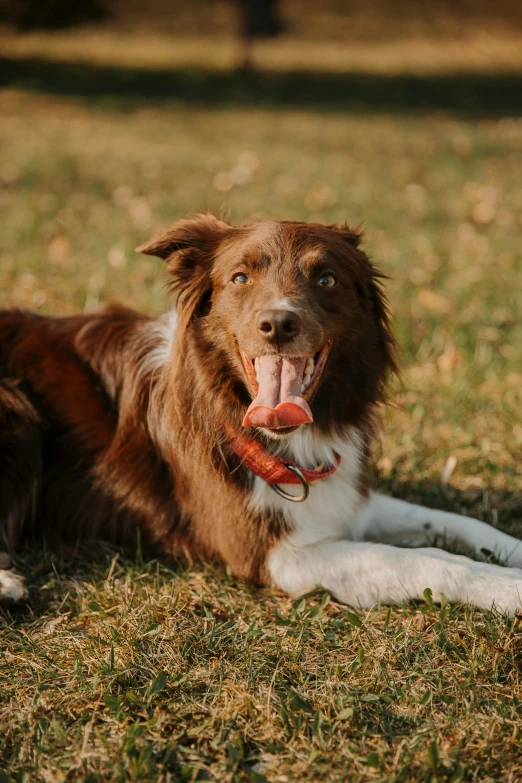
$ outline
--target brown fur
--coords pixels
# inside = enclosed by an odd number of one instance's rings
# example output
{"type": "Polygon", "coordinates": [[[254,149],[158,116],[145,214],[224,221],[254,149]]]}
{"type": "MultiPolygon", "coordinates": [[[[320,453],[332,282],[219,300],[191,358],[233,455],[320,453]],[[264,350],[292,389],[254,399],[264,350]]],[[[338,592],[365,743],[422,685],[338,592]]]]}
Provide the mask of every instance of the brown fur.
{"type": "MultiPolygon", "coordinates": [[[[234,227],[208,214],[180,221],[139,250],[164,258],[180,314],[170,358],[165,364],[151,358],[165,339],[159,322],[114,305],[94,314],[56,320],[16,311],[0,311],[0,535],[6,547],[13,549],[31,532],[56,538],[104,537],[123,543],[135,541],[138,527],[143,540],[169,557],[214,558],[228,565],[237,576],[262,584],[267,553],[285,532],[284,518],[275,513],[259,513],[248,506],[252,477],[227,446],[225,429],[239,429],[250,398],[239,348],[254,357],[264,349],[257,327],[257,315],[273,301],[289,297],[305,315],[299,336],[280,351],[312,355],[329,339],[334,344],[313,400],[314,426],[327,435],[357,426],[370,437],[375,406],[382,401],[389,373],[395,369],[394,345],[377,273],[360,247],[360,234],[346,228],[289,222],[268,222],[234,227]],[[326,270],[336,275],[339,285],[331,289],[319,289],[313,281],[326,270]],[[250,284],[240,288],[231,282],[237,272],[248,273],[250,284]]],[[[250,434],[265,441],[262,432],[250,434]]]]}

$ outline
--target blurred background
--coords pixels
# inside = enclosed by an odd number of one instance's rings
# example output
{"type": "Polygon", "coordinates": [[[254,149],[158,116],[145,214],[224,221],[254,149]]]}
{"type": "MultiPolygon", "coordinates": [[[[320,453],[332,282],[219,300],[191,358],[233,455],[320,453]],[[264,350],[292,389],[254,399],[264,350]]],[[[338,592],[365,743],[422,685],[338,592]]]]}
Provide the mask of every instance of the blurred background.
{"type": "Polygon", "coordinates": [[[401,345],[404,373],[376,460],[382,481],[398,494],[455,508],[458,503],[491,522],[510,526],[520,520],[522,445],[521,401],[522,375],[521,275],[522,193],[522,4],[513,0],[492,3],[481,0],[323,0],[186,0],[88,0],[75,4],[68,0],[0,0],[0,306],[30,307],[44,313],[65,314],[117,299],[154,314],[166,306],[161,262],[137,256],[133,248],[168,223],[192,210],[216,210],[235,222],[275,217],[364,225],[367,252],[390,277],[387,288],[401,345]]]}

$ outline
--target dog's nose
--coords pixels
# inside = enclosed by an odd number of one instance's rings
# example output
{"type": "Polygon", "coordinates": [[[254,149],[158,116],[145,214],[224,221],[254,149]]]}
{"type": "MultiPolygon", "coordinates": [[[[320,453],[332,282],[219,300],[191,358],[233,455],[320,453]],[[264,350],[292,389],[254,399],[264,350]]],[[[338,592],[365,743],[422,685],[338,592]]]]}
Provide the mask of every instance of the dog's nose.
{"type": "Polygon", "coordinates": [[[261,313],[258,322],[258,329],[263,338],[268,342],[280,344],[289,342],[295,338],[301,331],[301,321],[298,315],[294,312],[289,310],[275,309],[271,309],[261,313]]]}

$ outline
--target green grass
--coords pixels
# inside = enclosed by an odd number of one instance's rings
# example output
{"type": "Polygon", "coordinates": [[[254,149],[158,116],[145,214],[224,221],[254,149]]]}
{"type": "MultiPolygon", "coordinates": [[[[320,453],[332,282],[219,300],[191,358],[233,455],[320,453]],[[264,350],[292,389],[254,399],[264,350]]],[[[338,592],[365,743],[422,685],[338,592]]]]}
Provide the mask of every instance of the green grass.
{"type": "MultiPolygon", "coordinates": [[[[404,50],[399,73],[368,82],[366,74],[321,73],[308,92],[302,76],[299,96],[291,93],[295,70],[244,77],[224,68],[209,85],[203,69],[187,88],[187,74],[179,64],[163,64],[156,91],[154,64],[135,60],[131,74],[101,55],[78,64],[66,34],[60,63],[37,41],[8,62],[8,87],[0,97],[0,306],[13,305],[61,315],[115,298],[153,313],[166,307],[161,262],[137,256],[132,249],[169,221],[197,209],[221,210],[233,220],[293,218],[364,223],[367,250],[391,279],[387,286],[402,350],[403,377],[387,415],[374,466],[378,485],[401,497],[474,515],[522,537],[521,457],[522,321],[521,317],[522,135],[518,86],[522,70],[512,71],[509,84],[488,68],[462,80],[417,73],[404,50]],[[448,485],[441,474],[450,457],[458,460],[448,485]],[[357,101],[343,93],[355,84],[357,101]]],[[[170,571],[165,564],[124,561],[102,551],[93,564],[77,556],[60,559],[29,549],[19,560],[34,587],[31,606],[0,614],[0,781],[271,781],[516,781],[522,779],[521,623],[466,609],[424,605],[356,614],[320,593],[295,602],[281,594],[253,589],[210,567],[170,571]]],[[[125,39],[115,38],[115,51],[125,50],[125,39]]]]}

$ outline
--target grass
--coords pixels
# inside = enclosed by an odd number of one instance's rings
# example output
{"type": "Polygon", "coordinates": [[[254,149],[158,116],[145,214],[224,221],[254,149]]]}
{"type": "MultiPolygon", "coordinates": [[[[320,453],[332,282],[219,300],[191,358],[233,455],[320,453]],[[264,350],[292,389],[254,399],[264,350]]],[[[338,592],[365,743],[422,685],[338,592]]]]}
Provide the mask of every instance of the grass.
{"type": "MultiPolygon", "coordinates": [[[[269,64],[251,78],[231,71],[229,61],[185,64],[146,54],[135,32],[115,37],[109,27],[91,35],[89,54],[75,55],[75,34],[11,37],[3,51],[7,88],[0,97],[0,306],[15,305],[55,314],[90,308],[115,298],[153,313],[165,308],[161,262],[137,256],[132,249],[168,222],[196,208],[222,210],[234,220],[275,217],[364,223],[367,249],[390,278],[388,291],[402,348],[403,374],[375,456],[376,481],[387,491],[418,502],[471,514],[521,536],[522,376],[521,259],[522,195],[522,126],[519,87],[522,65],[499,74],[488,61],[454,60],[419,68],[419,40],[395,47],[397,65],[379,69],[382,43],[369,44],[368,61],[357,71],[352,53],[338,48],[338,61],[320,70],[310,85],[295,73],[303,70],[303,51],[296,42],[284,42],[280,68],[269,64]]],[[[135,563],[100,549],[91,562],[76,555],[58,557],[32,549],[21,554],[19,563],[34,586],[31,605],[0,614],[0,781],[281,781],[521,781],[522,637],[520,622],[462,608],[425,605],[355,612],[319,592],[300,600],[237,583],[225,572],[202,566],[186,571],[136,557],[135,563]]]]}
{"type": "Polygon", "coordinates": [[[54,574],[49,561],[34,557],[31,562],[40,593],[31,614],[5,618],[3,634],[2,756],[15,781],[24,769],[29,780],[134,780],[321,781],[344,780],[518,780],[520,775],[520,718],[522,711],[520,672],[520,630],[498,618],[457,608],[423,607],[373,611],[360,616],[320,595],[294,601],[267,591],[256,591],[210,569],[175,573],[156,563],[113,563],[88,569],[62,563],[54,574]]]}

